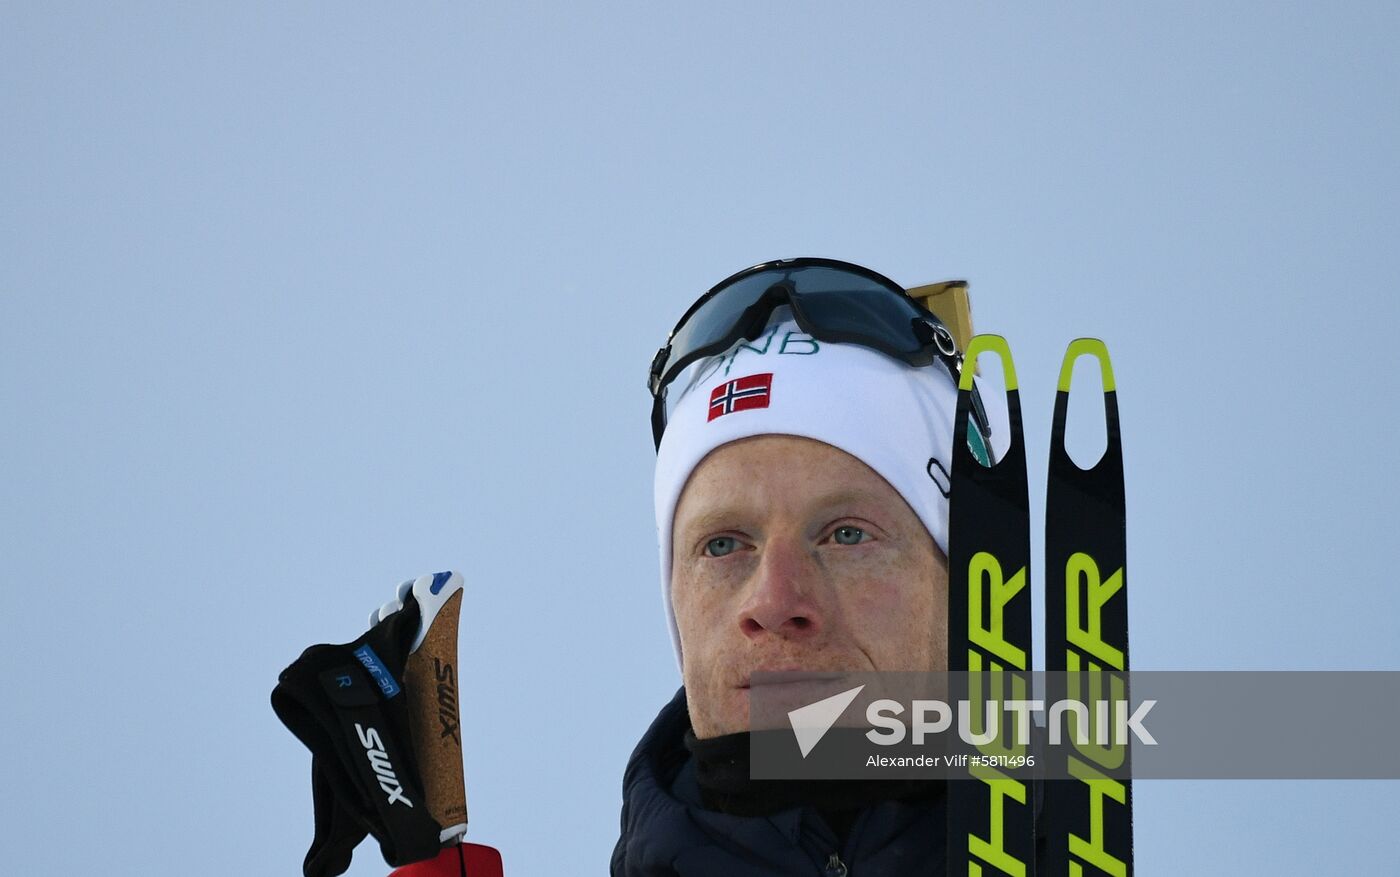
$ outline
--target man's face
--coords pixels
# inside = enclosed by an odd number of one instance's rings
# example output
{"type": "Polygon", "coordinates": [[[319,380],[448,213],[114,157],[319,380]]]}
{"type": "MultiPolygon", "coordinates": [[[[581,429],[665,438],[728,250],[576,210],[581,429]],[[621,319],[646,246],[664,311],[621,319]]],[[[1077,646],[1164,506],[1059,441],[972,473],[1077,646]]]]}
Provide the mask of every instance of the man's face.
{"type": "Polygon", "coordinates": [[[681,638],[684,678],[694,733],[701,739],[749,730],[749,674],[760,671],[945,671],[947,562],[914,512],[894,489],[863,462],[827,444],[799,437],[768,435],[741,440],[716,449],[694,470],[679,499],[673,526],[671,598],[681,638]]]}

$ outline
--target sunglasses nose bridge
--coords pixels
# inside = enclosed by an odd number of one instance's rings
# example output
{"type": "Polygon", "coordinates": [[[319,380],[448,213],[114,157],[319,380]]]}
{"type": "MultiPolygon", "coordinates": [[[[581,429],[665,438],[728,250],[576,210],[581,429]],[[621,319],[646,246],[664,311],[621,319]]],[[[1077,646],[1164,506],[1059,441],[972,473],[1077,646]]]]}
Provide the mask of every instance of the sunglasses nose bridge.
{"type": "Polygon", "coordinates": [[[762,335],[775,309],[785,305],[795,308],[795,289],[790,280],[782,279],[771,284],[755,302],[745,310],[737,322],[744,340],[753,341],[762,335]]]}
{"type": "Polygon", "coordinates": [[[762,301],[766,303],[769,314],[778,307],[785,305],[796,309],[798,294],[795,282],[787,276],[770,285],[764,294],[762,301]]]}

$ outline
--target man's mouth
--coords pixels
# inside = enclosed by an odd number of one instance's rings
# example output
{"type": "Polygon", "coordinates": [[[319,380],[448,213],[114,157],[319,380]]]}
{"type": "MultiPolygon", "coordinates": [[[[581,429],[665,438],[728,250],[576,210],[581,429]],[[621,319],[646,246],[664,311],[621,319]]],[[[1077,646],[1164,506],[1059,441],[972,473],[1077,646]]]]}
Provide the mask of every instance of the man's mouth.
{"type": "Polygon", "coordinates": [[[754,671],[745,677],[738,687],[745,690],[757,687],[767,687],[781,685],[824,683],[840,681],[846,677],[846,673],[826,671],[807,671],[797,667],[786,667],[782,668],[766,668],[754,671]]]}

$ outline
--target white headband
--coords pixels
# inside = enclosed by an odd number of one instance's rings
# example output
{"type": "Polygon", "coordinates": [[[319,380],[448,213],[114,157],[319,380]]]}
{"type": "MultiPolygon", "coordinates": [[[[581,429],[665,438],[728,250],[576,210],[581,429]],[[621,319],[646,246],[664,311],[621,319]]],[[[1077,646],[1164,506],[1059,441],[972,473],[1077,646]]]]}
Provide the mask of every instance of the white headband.
{"type": "Polygon", "coordinates": [[[730,442],[757,435],[778,434],[810,438],[829,444],[859,459],[884,478],[908,503],[940,548],[946,553],[949,479],[957,388],[945,369],[938,366],[915,368],[862,346],[821,342],[802,332],[794,321],[771,323],[765,335],[753,342],[742,342],[723,355],[700,362],[671,385],[671,393],[680,394],[668,418],[655,469],[654,498],[664,604],[677,660],[681,661],[681,645],[670,596],[673,518],[679,498],[692,472],[711,451],[730,442]]]}

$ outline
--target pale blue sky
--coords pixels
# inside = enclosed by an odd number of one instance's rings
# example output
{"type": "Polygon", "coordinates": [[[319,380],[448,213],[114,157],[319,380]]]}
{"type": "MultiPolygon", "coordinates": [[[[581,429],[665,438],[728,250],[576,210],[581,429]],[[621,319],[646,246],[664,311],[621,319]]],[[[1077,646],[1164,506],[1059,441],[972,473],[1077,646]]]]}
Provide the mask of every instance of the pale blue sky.
{"type": "MultiPolygon", "coordinates": [[[[780,256],[825,255],[864,263],[907,284],[970,278],[978,328],[1010,339],[1022,384],[1034,502],[1039,503],[1058,358],[1074,336],[1102,336],[1114,354],[1125,430],[1134,665],[1142,669],[1400,669],[1392,548],[1397,501],[1397,378],[1400,13],[1393,4],[1057,4],[1029,10],[986,4],[461,4],[4,4],[0,10],[0,538],[8,669],[1,733],[10,792],[0,803],[0,870],[10,873],[186,874],[192,856],[206,875],[297,874],[312,830],[307,755],[267,707],[277,672],[312,640],[349,640],[400,579],[452,566],[467,575],[461,650],[471,838],[501,847],[511,876],[603,873],[616,835],[622,770],[635,741],[678,683],[657,593],[645,366],[675,318],[705,287],[743,266],[780,256]]],[[[1142,875],[1395,873],[1396,783],[1156,782],[1136,785],[1137,861],[1142,875]]],[[[368,877],[388,871],[366,844],[349,874],[368,877]]]]}

